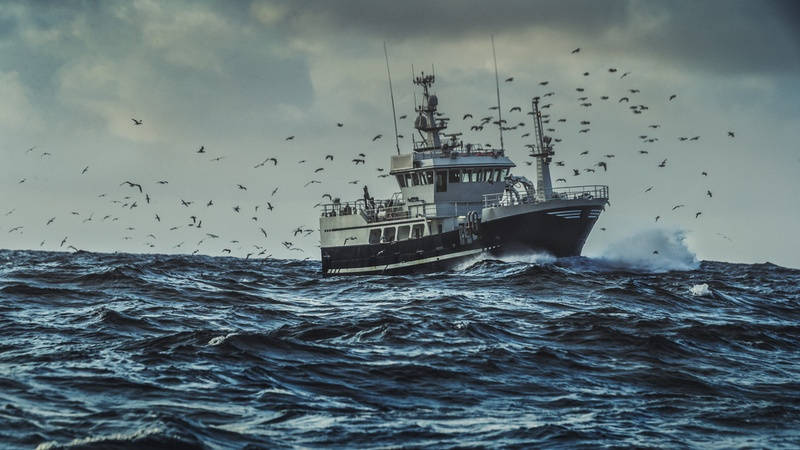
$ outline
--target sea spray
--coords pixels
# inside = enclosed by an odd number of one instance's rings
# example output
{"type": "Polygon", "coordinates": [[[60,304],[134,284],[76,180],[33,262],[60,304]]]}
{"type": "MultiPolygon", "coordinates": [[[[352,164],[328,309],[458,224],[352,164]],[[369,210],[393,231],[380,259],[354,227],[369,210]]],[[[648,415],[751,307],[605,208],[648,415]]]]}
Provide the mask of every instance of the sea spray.
{"type": "Polygon", "coordinates": [[[687,247],[685,232],[680,230],[659,229],[646,230],[617,241],[608,246],[597,259],[613,267],[621,269],[654,272],[664,272],[676,270],[683,271],[698,269],[699,263],[695,254],[687,247]]]}

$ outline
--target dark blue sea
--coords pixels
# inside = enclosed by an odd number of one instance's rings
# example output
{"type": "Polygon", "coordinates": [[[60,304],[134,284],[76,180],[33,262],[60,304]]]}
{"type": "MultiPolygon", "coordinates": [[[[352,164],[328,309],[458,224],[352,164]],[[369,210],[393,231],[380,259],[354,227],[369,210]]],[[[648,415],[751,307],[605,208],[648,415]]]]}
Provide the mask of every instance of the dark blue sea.
{"type": "Polygon", "coordinates": [[[492,447],[541,448],[621,447],[800,448],[800,271],[769,264],[748,265],[703,261],[680,270],[586,258],[477,259],[448,272],[406,276],[321,279],[318,262],[189,256],[0,251],[0,448],[302,448],[492,447]]]}

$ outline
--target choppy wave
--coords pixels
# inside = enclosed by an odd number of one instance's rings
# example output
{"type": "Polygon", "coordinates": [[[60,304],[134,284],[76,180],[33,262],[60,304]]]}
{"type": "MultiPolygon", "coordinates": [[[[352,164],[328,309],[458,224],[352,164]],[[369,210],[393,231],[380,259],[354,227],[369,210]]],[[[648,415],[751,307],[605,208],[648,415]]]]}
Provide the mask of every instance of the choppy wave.
{"type": "Polygon", "coordinates": [[[767,264],[747,265],[697,261],[678,233],[649,232],[610,247],[600,258],[555,258],[548,256],[473,259],[452,272],[390,277],[320,278],[318,262],[258,261],[200,256],[78,254],[0,251],[0,447],[35,448],[405,447],[506,446],[796,447],[800,442],[800,363],[800,271],[767,264]]]}

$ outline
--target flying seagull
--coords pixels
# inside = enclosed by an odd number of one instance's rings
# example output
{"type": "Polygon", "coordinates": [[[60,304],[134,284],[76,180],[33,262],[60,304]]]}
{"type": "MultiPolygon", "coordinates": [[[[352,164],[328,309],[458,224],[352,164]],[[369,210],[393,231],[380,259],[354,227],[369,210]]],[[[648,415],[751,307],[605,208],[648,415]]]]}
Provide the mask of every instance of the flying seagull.
{"type": "Polygon", "coordinates": [[[130,187],[137,187],[141,194],[142,192],[142,187],[140,184],[134,183],[130,181],[124,181],[124,182],[120,184],[120,186],[128,184],[130,187]]]}

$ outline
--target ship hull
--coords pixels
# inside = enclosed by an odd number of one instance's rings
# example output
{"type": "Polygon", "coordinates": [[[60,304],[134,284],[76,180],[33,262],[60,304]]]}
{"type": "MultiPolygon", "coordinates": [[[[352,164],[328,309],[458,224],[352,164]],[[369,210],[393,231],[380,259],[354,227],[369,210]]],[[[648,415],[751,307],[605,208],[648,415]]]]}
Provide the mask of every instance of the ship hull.
{"type": "Polygon", "coordinates": [[[351,275],[398,274],[440,271],[449,269],[484,252],[493,250],[482,246],[482,242],[476,238],[464,240],[457,230],[431,236],[386,244],[340,246],[322,249],[322,271],[324,276],[351,275]]]}
{"type": "Polygon", "coordinates": [[[481,227],[481,236],[485,246],[492,248],[491,253],[496,256],[527,254],[533,252],[543,252],[556,257],[579,256],[586,241],[603,208],[602,204],[588,203],[577,207],[573,206],[554,209],[525,211],[484,222],[481,227]]]}
{"type": "Polygon", "coordinates": [[[325,276],[350,275],[404,274],[447,270],[484,253],[499,257],[506,255],[520,255],[543,252],[558,257],[578,256],[603,207],[604,201],[593,201],[554,208],[541,209],[521,208],[484,211],[484,215],[491,217],[480,224],[477,234],[470,234],[458,230],[421,238],[386,244],[356,245],[323,248],[322,253],[322,271],[325,276]]]}

